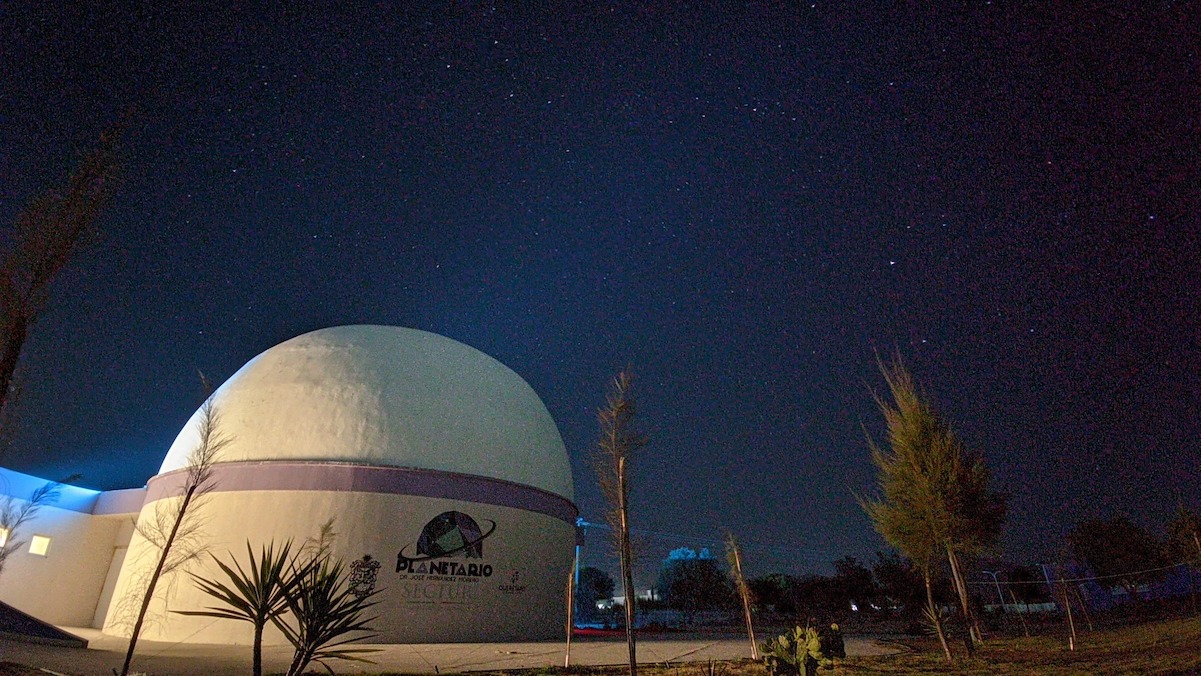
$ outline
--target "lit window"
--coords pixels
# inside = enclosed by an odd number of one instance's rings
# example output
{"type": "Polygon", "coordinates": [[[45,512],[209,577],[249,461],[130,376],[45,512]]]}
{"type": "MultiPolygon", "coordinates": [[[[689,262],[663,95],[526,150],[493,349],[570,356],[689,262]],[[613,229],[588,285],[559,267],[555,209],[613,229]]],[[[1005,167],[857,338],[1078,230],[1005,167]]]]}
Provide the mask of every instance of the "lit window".
{"type": "Polygon", "coordinates": [[[46,556],[50,545],[51,540],[49,537],[40,535],[35,535],[31,537],[29,553],[41,556],[46,556]]]}
{"type": "Polygon", "coordinates": [[[0,547],[6,546],[9,536],[9,529],[5,528],[0,528],[0,547]]]}

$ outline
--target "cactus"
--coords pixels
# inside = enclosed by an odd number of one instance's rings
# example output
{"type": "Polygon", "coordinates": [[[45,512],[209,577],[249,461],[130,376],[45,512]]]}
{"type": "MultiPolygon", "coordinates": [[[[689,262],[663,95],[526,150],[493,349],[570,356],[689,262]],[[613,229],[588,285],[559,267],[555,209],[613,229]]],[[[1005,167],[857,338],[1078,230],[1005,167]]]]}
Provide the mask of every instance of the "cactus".
{"type": "Polygon", "coordinates": [[[782,635],[763,644],[764,665],[772,676],[816,676],[818,667],[831,665],[831,661],[825,657],[821,649],[821,637],[815,628],[808,626],[804,628],[798,626],[789,634],[782,635]]]}

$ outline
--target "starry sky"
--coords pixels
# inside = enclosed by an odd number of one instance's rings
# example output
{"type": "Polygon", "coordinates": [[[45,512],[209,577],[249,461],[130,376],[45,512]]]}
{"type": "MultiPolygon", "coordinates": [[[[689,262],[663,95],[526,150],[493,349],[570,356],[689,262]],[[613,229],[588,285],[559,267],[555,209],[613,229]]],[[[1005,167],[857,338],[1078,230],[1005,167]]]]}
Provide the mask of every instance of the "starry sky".
{"type": "Polygon", "coordinates": [[[444,334],[490,354],[524,377],[544,399],[570,450],[582,514],[599,522],[602,504],[589,463],[606,382],[625,363],[636,370],[641,424],[652,440],[635,463],[634,518],[652,562],[672,547],[709,545],[730,528],[745,541],[750,571],[825,572],[834,559],[884,548],[854,500],[875,481],[865,437],[883,430],[870,393],[883,387],[875,359],[898,350],[966,442],[982,452],[1011,501],[1002,554],[1017,563],[1054,557],[1074,520],[1123,514],[1154,528],[1182,501],[1200,505],[1201,299],[1201,35],[1198,4],[1153,0],[1142,3],[1092,3],[1067,11],[1032,3],[970,2],[939,9],[869,2],[739,3],[339,3],[241,8],[165,3],[5,3],[0,9],[0,224],[7,228],[25,200],[61,178],[107,126],[130,108],[120,191],[99,222],[102,233],[63,272],[24,352],[16,438],[4,464],[43,477],[82,473],[81,485],[107,489],[143,485],[198,402],[197,368],[219,383],[260,351],[309,330],[352,322],[403,325],[444,334]]]}

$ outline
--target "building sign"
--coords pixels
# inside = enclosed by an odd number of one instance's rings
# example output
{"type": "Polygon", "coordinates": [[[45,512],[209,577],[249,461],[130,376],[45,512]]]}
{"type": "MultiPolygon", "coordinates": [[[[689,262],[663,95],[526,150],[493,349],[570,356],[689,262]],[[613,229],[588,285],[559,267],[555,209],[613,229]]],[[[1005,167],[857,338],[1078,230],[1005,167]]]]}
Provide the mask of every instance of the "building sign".
{"type": "Polygon", "coordinates": [[[486,531],[470,516],[461,512],[449,511],[440,514],[426,524],[414,545],[407,545],[398,552],[395,569],[400,581],[399,594],[402,602],[417,603],[468,603],[474,600],[481,579],[491,578],[494,567],[485,560],[484,548],[486,539],[496,531],[496,523],[490,520],[486,531]]]}

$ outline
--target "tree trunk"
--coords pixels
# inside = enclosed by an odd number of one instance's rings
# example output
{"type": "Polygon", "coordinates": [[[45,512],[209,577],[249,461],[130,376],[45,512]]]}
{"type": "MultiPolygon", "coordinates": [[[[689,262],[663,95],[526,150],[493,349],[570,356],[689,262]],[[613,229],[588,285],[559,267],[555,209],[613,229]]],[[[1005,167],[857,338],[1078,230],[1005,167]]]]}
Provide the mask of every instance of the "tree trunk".
{"type": "Polygon", "coordinates": [[[625,599],[625,612],[630,676],[636,676],[637,671],[635,629],[635,593],[632,577],[632,552],[629,535],[628,514],[628,486],[626,480],[626,458],[619,459],[618,470],[619,511],[620,527],[620,553],[625,599]]]}
{"type": "Polygon", "coordinates": [[[1197,615],[1198,611],[1197,602],[1197,594],[1194,570],[1194,566],[1188,563],[1187,568],[1189,578],[1189,582],[1191,599],[1191,607],[1193,615],[1197,615]]]}
{"type": "Polygon", "coordinates": [[[127,676],[140,632],[156,586],[179,528],[186,513],[190,502],[196,489],[196,485],[190,485],[185,495],[170,533],[164,545],[155,569],[151,577],[140,608],[139,613],[131,634],[130,641],[120,676],[127,676]]]}
{"type": "Polygon", "coordinates": [[[9,403],[11,383],[21,354],[23,345],[27,338],[29,325],[23,313],[11,311],[11,308],[4,308],[10,314],[5,319],[2,353],[0,351],[0,413],[2,413],[9,403]]]}
{"type": "Polygon", "coordinates": [[[1079,604],[1084,615],[1090,632],[1095,630],[1087,606],[1084,601],[1079,584],[1078,584],[1072,588],[1078,603],[1079,604]]]}
{"type": "Polygon", "coordinates": [[[1016,608],[1018,601],[1011,588],[1009,591],[1014,605],[1015,605],[1015,613],[1018,615],[1023,627],[1025,637],[1029,639],[1030,635],[1027,621],[1025,615],[1029,610],[1029,604],[1024,604],[1026,612],[1024,613],[1016,610],[1016,608]]]}
{"type": "Polygon", "coordinates": [[[962,576],[957,555],[948,543],[946,548],[955,587],[961,603],[961,609],[968,632],[965,635],[965,643],[970,654],[974,651],[975,643],[981,641],[980,631],[970,607],[970,603],[965,583],[962,576]]]}
{"type": "Polygon", "coordinates": [[[952,655],[944,633],[941,621],[934,599],[932,591],[932,585],[929,571],[927,569],[923,574],[925,585],[927,600],[927,607],[930,613],[941,646],[944,652],[947,662],[952,662],[952,655]]]}
{"type": "Polygon", "coordinates": [[[1069,650],[1075,651],[1076,633],[1073,616],[1071,608],[1071,603],[1067,591],[1066,584],[1061,577],[1060,583],[1061,593],[1070,631],[1069,642],[1069,650]]]}
{"type": "Polygon", "coordinates": [[[298,676],[307,664],[304,652],[298,649],[287,672],[287,676],[298,676]]]}
{"type": "Polygon", "coordinates": [[[1197,606],[1197,596],[1195,580],[1194,569],[1201,565],[1201,541],[1196,530],[1193,530],[1192,534],[1198,553],[1198,557],[1196,562],[1189,566],[1190,588],[1192,595],[1192,603],[1194,616],[1198,613],[1197,606]]]}
{"type": "Polygon", "coordinates": [[[566,644],[564,666],[566,670],[570,665],[571,645],[574,626],[575,582],[575,573],[578,566],[578,560],[579,556],[577,547],[576,553],[573,559],[573,565],[568,575],[566,591],[566,644]]]}
{"type": "Polygon", "coordinates": [[[252,661],[252,666],[253,676],[262,676],[262,636],[264,629],[264,624],[256,622],[254,626],[254,632],[252,661]]]}
{"type": "Polygon", "coordinates": [[[751,646],[751,659],[758,661],[758,648],[753,628],[749,591],[742,572],[740,551],[731,534],[730,539],[734,560],[739,594],[741,598],[748,635],[751,646]]]}

